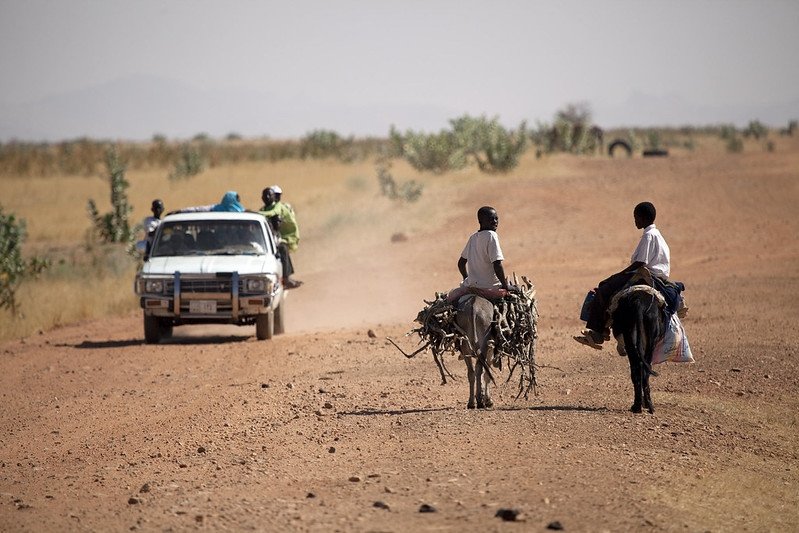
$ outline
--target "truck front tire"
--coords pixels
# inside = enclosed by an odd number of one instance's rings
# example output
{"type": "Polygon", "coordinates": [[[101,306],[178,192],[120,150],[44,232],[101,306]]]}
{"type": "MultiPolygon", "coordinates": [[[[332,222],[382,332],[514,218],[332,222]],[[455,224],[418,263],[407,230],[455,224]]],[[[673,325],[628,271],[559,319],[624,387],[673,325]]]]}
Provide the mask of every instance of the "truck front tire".
{"type": "Polygon", "coordinates": [[[285,297],[278,307],[274,312],[275,313],[274,324],[274,334],[281,334],[285,333],[285,310],[286,300],[285,297]]]}
{"type": "Polygon", "coordinates": [[[162,335],[162,326],[158,318],[159,317],[144,315],[143,317],[144,331],[145,343],[150,344],[156,344],[160,342],[162,335]]]}
{"type": "Polygon", "coordinates": [[[274,313],[270,311],[270,312],[258,315],[256,319],[256,338],[259,340],[267,340],[272,338],[275,330],[275,320],[274,313]]]}

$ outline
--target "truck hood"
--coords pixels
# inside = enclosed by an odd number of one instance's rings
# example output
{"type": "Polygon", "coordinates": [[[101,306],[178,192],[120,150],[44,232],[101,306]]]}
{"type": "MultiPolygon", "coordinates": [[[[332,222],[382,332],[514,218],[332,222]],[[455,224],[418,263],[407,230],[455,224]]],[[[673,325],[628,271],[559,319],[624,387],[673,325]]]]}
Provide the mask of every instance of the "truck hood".
{"type": "Polygon", "coordinates": [[[205,274],[226,273],[236,271],[240,274],[246,274],[277,273],[279,264],[275,256],[269,254],[265,255],[208,256],[179,256],[150,258],[142,267],[141,274],[166,274],[170,275],[177,271],[183,274],[205,274]]]}

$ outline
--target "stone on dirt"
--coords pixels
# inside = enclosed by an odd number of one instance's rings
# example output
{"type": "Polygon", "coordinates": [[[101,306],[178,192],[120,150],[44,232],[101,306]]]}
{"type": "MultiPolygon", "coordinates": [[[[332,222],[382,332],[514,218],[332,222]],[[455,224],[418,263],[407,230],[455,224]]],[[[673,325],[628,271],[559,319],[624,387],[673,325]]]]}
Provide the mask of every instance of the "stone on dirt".
{"type": "Polygon", "coordinates": [[[522,513],[518,509],[506,508],[501,508],[496,511],[495,517],[499,517],[504,521],[523,521],[524,517],[522,513]]]}
{"type": "Polygon", "coordinates": [[[432,513],[437,512],[437,510],[434,506],[427,504],[421,504],[419,508],[419,512],[422,513],[432,513]]]}

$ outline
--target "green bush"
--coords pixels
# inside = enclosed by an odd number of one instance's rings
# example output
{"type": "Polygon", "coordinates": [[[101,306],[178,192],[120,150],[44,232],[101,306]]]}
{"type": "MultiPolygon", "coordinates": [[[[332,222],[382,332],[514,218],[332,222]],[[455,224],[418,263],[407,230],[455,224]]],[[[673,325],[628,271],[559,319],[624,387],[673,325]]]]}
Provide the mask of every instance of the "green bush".
{"type": "Polygon", "coordinates": [[[768,129],[759,120],[753,120],[755,121],[750,121],[747,127],[743,132],[744,137],[752,137],[757,140],[767,137],[768,133],[768,129]]]}
{"type": "Polygon", "coordinates": [[[429,134],[419,133],[409,130],[402,134],[392,126],[390,132],[390,138],[394,153],[402,157],[417,170],[441,173],[466,167],[467,160],[457,141],[455,135],[451,132],[443,130],[436,134],[429,134]]]}
{"type": "Polygon", "coordinates": [[[392,200],[400,200],[408,202],[415,202],[420,198],[423,190],[423,185],[413,180],[408,181],[398,184],[389,171],[390,163],[380,162],[377,166],[377,172],[381,193],[388,198],[392,200]]]}
{"type": "Polygon", "coordinates": [[[728,138],[726,146],[726,150],[731,153],[739,153],[743,151],[743,142],[741,138],[734,136],[736,137],[728,138]]]}
{"type": "Polygon", "coordinates": [[[557,112],[552,126],[539,123],[537,130],[529,136],[545,151],[549,153],[556,152],[564,152],[576,154],[590,154],[602,149],[603,135],[602,130],[596,126],[592,125],[590,107],[586,104],[570,104],[557,112]]]}
{"type": "Polygon", "coordinates": [[[315,130],[306,135],[300,142],[300,156],[304,159],[312,158],[319,159],[330,157],[334,157],[344,162],[350,162],[357,158],[354,151],[354,137],[342,138],[337,132],[329,130],[315,130]]]}
{"type": "Polygon", "coordinates": [[[89,199],[87,207],[93,226],[94,233],[99,237],[102,242],[111,243],[123,243],[130,244],[133,240],[135,233],[129,222],[129,216],[133,209],[128,203],[126,188],[130,186],[124,176],[125,169],[115,149],[109,149],[106,155],[105,162],[108,174],[112,211],[101,216],[93,199],[89,199]]]}
{"type": "Polygon", "coordinates": [[[528,134],[524,121],[517,130],[507,130],[500,125],[497,118],[489,119],[484,117],[474,118],[466,115],[450,121],[453,130],[442,130],[438,133],[432,134],[419,133],[409,130],[402,134],[392,125],[390,132],[391,154],[405,158],[416,170],[440,173],[464,168],[470,161],[474,161],[483,172],[506,172],[516,167],[528,144],[528,134]]]}
{"type": "Polygon", "coordinates": [[[0,207],[0,308],[8,309],[16,315],[19,306],[16,300],[16,291],[24,279],[36,276],[49,266],[50,262],[46,259],[35,257],[29,260],[22,259],[21,247],[26,237],[25,220],[18,220],[13,213],[5,214],[1,205],[0,207]]]}
{"type": "Polygon", "coordinates": [[[181,149],[179,158],[175,163],[173,170],[168,176],[169,181],[174,181],[191,177],[196,175],[202,172],[205,165],[201,154],[199,148],[189,144],[184,144],[181,149]]]}
{"type": "Polygon", "coordinates": [[[657,150],[661,148],[661,135],[659,131],[654,129],[648,131],[647,138],[647,142],[648,148],[653,150],[657,150]]]}
{"type": "Polygon", "coordinates": [[[737,131],[734,125],[725,124],[720,126],[719,131],[719,136],[724,140],[729,141],[737,137],[737,131]]]}
{"type": "Polygon", "coordinates": [[[516,131],[506,129],[500,125],[496,117],[490,120],[485,117],[475,118],[466,115],[451,121],[457,145],[465,155],[474,159],[481,171],[489,173],[502,172],[508,172],[518,165],[520,156],[524,153],[527,146],[528,139],[525,122],[522,122],[516,131]]]}

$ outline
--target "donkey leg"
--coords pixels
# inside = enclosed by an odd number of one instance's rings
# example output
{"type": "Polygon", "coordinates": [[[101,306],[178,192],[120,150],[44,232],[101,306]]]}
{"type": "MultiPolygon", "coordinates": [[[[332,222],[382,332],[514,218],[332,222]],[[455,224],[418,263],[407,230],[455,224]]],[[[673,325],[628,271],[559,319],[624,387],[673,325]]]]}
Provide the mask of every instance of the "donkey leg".
{"type": "Polygon", "coordinates": [[[640,362],[637,358],[637,356],[627,355],[630,363],[630,373],[634,391],[634,402],[630,409],[631,412],[636,413],[642,413],[642,399],[641,366],[640,362]]]}
{"type": "Polygon", "coordinates": [[[475,409],[475,373],[474,364],[471,357],[464,357],[466,364],[467,368],[467,372],[469,384],[469,399],[467,405],[468,409],[475,409]]]}
{"type": "MultiPolygon", "coordinates": [[[[489,408],[493,407],[493,402],[491,398],[489,389],[491,381],[488,376],[489,372],[486,370],[484,370],[484,377],[482,381],[483,382],[484,390],[483,395],[485,408],[489,408]]],[[[485,363],[486,365],[490,363],[490,359],[486,358],[485,363]]]]}
{"type": "Polygon", "coordinates": [[[651,398],[649,380],[649,375],[644,368],[642,371],[642,378],[643,400],[643,404],[647,409],[650,414],[654,414],[654,406],[651,398]]]}
{"type": "Polygon", "coordinates": [[[485,379],[484,382],[485,387],[484,398],[484,404],[485,408],[492,408],[493,406],[493,401],[490,396],[489,389],[489,384],[490,386],[489,380],[485,379]]]}
{"type": "Polygon", "coordinates": [[[483,366],[485,362],[484,359],[475,362],[476,366],[475,373],[476,378],[475,380],[476,396],[477,408],[481,409],[485,407],[485,403],[483,378],[484,368],[483,366]]]}

